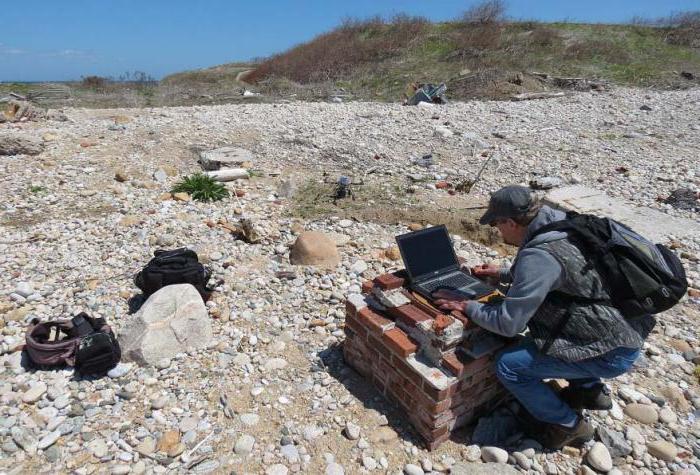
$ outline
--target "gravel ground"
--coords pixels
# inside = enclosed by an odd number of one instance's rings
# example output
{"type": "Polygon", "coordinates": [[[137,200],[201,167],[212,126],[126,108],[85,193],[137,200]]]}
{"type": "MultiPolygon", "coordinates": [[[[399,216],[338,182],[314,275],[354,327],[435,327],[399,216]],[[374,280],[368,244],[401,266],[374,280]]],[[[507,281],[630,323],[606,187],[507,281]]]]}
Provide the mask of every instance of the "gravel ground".
{"type": "MultiPolygon", "coordinates": [[[[300,219],[281,185],[345,173],[365,178],[366,188],[378,194],[359,206],[423,206],[446,207],[482,202],[488,192],[508,183],[524,183],[537,176],[558,176],[673,215],[698,220],[699,213],[675,209],[656,200],[679,188],[700,189],[700,90],[670,92],[618,89],[608,93],[580,94],[546,101],[453,103],[446,106],[418,107],[365,103],[332,104],[302,103],[121,110],[64,110],[69,120],[0,125],[0,130],[16,130],[45,140],[44,153],[0,157],[1,190],[0,289],[1,368],[0,389],[0,471],[10,473],[181,473],[189,469],[199,473],[331,473],[464,471],[473,459],[497,460],[500,454],[469,445],[469,430],[428,454],[399,414],[342,362],[337,345],[343,341],[344,297],[359,290],[360,281],[399,266],[384,253],[407,225],[346,219],[342,212],[314,219],[300,219]],[[32,317],[61,318],[82,311],[107,318],[117,332],[128,319],[128,299],[137,292],[130,279],[157,247],[193,246],[213,270],[218,289],[208,307],[214,322],[214,340],[209,349],[178,355],[154,368],[122,364],[112,376],[94,380],[75,378],[70,370],[26,372],[15,346],[23,341],[26,324],[32,317]],[[211,204],[160,200],[180,176],[198,169],[192,145],[208,148],[232,144],[254,152],[256,177],[234,186],[243,196],[211,204]],[[339,245],[342,262],[333,272],[289,265],[288,248],[302,228],[329,232],[339,245]],[[213,224],[222,219],[234,223],[243,215],[254,220],[264,237],[260,244],[246,244],[213,224]],[[451,196],[435,183],[472,178],[490,156],[491,161],[470,197],[451,196]],[[432,152],[435,164],[430,169],[413,164],[413,160],[432,152]],[[279,271],[293,271],[291,278],[277,276],[279,271]]],[[[607,455],[621,472],[657,473],[692,472],[700,468],[697,324],[700,300],[691,298],[662,316],[635,371],[611,382],[617,405],[610,411],[592,414],[593,421],[614,434],[602,436],[604,444],[548,453],[527,439],[515,438],[508,446],[513,469],[546,473],[605,471],[607,455]],[[643,423],[644,412],[658,422],[643,423]]],[[[700,288],[700,236],[673,244],[682,257],[693,287],[700,288]]],[[[508,258],[500,246],[495,250],[456,236],[456,248],[471,263],[508,258]]]]}

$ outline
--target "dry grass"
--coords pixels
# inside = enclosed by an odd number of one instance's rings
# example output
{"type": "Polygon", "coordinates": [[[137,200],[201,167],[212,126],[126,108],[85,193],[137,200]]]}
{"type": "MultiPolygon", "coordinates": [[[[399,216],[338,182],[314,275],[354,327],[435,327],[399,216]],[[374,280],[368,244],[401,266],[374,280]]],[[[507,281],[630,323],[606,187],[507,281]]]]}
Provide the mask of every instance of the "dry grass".
{"type": "Polygon", "coordinates": [[[366,20],[348,20],[339,27],[318,37],[312,41],[298,46],[284,53],[276,55],[261,63],[254,72],[246,76],[246,81],[254,83],[270,77],[284,77],[300,83],[320,82],[340,78],[358,66],[383,60],[401,53],[415,37],[421,34],[428,25],[428,20],[421,18],[401,15],[388,22],[378,18],[366,20]]]}
{"type": "Polygon", "coordinates": [[[566,48],[564,55],[568,60],[583,61],[603,61],[618,64],[625,64],[629,63],[631,58],[629,51],[622,46],[619,42],[607,39],[589,38],[577,41],[566,48]]]}

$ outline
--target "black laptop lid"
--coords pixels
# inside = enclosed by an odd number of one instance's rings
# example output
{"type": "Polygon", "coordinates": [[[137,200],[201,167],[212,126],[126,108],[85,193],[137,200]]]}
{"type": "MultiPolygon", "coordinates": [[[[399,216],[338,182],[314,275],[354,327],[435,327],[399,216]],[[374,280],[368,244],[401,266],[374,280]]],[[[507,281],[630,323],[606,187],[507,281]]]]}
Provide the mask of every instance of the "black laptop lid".
{"type": "Polygon", "coordinates": [[[405,267],[412,281],[419,281],[451,271],[459,269],[459,264],[445,225],[441,225],[397,236],[396,241],[400,250],[405,267]]]}

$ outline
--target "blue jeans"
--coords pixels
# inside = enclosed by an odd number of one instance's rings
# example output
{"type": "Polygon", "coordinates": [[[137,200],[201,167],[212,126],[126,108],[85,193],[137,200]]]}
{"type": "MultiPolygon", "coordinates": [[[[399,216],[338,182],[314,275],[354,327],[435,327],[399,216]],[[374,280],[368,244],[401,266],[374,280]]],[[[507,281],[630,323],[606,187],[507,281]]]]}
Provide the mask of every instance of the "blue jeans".
{"type": "Polygon", "coordinates": [[[539,351],[532,340],[526,340],[520,345],[507,349],[497,357],[496,372],[500,381],[536,419],[553,424],[570,424],[576,420],[577,415],[565,402],[561,400],[553,389],[541,380],[546,379],[566,379],[573,387],[600,382],[600,378],[613,378],[627,372],[640,354],[640,349],[618,348],[600,356],[576,362],[569,362],[545,355],[539,351]]]}

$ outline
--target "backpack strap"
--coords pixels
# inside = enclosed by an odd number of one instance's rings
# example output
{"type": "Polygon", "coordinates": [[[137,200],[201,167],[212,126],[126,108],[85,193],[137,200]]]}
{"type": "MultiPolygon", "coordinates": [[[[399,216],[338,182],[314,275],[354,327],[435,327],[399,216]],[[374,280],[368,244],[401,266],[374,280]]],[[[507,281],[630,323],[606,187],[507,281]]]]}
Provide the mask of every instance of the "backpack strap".
{"type": "Polygon", "coordinates": [[[92,333],[96,330],[93,325],[86,313],[81,313],[71,318],[71,322],[76,332],[77,336],[83,337],[92,333]]]}

